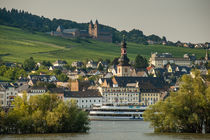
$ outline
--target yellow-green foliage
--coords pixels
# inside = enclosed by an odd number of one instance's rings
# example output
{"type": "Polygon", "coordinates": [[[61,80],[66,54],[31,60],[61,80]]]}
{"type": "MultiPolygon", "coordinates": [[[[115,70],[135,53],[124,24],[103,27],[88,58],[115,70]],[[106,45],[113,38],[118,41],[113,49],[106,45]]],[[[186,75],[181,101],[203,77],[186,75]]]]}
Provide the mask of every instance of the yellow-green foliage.
{"type": "Polygon", "coordinates": [[[165,101],[161,101],[154,105],[150,106],[149,107],[143,114],[146,121],[150,121],[152,126],[154,127],[156,132],[180,132],[201,133],[202,131],[202,126],[205,125],[205,131],[210,134],[210,87],[207,86],[201,77],[198,71],[196,70],[195,69],[193,76],[187,75],[185,75],[182,77],[180,89],[178,92],[174,92],[170,94],[170,95],[165,101]]]}
{"type": "Polygon", "coordinates": [[[85,132],[89,129],[88,125],[89,125],[88,117],[86,112],[84,112],[76,107],[76,104],[67,102],[63,102],[62,100],[58,99],[56,95],[52,95],[46,94],[33,96],[28,100],[25,92],[22,97],[18,96],[15,99],[13,103],[14,107],[6,113],[4,111],[0,111],[0,133],[6,133],[4,134],[13,133],[54,133],[81,132],[85,132]]]}

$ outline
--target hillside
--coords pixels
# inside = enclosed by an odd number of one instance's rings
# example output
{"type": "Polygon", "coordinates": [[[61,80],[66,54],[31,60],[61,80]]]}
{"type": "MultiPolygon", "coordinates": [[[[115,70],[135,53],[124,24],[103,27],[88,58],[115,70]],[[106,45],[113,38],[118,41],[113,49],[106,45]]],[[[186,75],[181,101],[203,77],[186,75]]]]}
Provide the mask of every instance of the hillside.
{"type": "MultiPolygon", "coordinates": [[[[17,28],[1,25],[0,26],[0,55],[5,61],[18,62],[23,62],[27,58],[31,56],[37,61],[45,60],[49,60],[52,62],[58,59],[63,59],[67,61],[67,62],[71,62],[76,60],[80,60],[82,61],[86,59],[92,59],[97,60],[100,58],[106,59],[107,58],[111,60],[115,57],[120,56],[120,49],[119,45],[92,40],[66,39],[58,37],[54,37],[38,32],[33,33],[17,28]]],[[[145,57],[149,58],[152,52],[168,52],[172,54],[177,57],[182,57],[186,53],[192,53],[196,54],[197,58],[203,57],[205,54],[205,50],[201,49],[179,48],[170,46],[154,45],[145,45],[133,43],[128,43],[128,56],[132,61],[138,53],[145,57]]]]}
{"type": "MultiPolygon", "coordinates": [[[[54,31],[56,30],[58,26],[62,26],[65,29],[69,29],[76,28],[80,30],[88,30],[89,23],[78,23],[74,21],[63,19],[59,19],[53,18],[52,20],[48,18],[45,17],[32,14],[26,11],[14,9],[8,10],[5,8],[1,9],[0,7],[0,25],[4,25],[8,26],[17,27],[26,30],[34,32],[47,32],[54,31]]],[[[166,41],[166,37],[162,38],[154,34],[147,36],[143,34],[143,31],[136,29],[134,29],[128,32],[124,30],[123,31],[119,31],[116,29],[112,27],[104,25],[100,23],[100,30],[107,31],[111,33],[112,35],[112,41],[116,43],[116,42],[120,42],[122,39],[123,35],[126,35],[126,38],[128,41],[142,44],[148,44],[147,40],[148,40],[161,43],[162,41],[166,41]]],[[[174,45],[172,42],[168,44],[174,45]]]]}

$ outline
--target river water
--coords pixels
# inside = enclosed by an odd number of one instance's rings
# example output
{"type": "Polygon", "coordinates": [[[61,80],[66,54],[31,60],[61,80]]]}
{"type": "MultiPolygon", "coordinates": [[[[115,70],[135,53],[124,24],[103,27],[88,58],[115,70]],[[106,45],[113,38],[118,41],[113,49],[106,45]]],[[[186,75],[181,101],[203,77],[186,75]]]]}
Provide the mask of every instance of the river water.
{"type": "Polygon", "coordinates": [[[88,133],[60,134],[44,134],[22,135],[10,135],[0,136],[0,140],[210,140],[210,134],[164,134],[160,134],[154,133],[152,128],[149,127],[149,123],[148,122],[140,121],[92,121],[90,126],[91,128],[89,132],[88,133]]]}

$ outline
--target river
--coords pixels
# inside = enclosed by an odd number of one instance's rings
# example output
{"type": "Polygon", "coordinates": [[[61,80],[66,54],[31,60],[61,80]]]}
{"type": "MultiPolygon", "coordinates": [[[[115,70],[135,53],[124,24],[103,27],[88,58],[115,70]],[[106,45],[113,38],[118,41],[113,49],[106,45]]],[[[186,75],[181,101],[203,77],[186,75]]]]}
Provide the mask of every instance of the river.
{"type": "Polygon", "coordinates": [[[92,121],[90,126],[91,128],[89,132],[88,133],[84,133],[62,134],[49,134],[17,135],[10,135],[0,136],[0,140],[210,140],[210,134],[169,134],[163,133],[165,134],[159,134],[153,133],[153,129],[149,127],[149,123],[148,122],[140,121],[92,121]]]}

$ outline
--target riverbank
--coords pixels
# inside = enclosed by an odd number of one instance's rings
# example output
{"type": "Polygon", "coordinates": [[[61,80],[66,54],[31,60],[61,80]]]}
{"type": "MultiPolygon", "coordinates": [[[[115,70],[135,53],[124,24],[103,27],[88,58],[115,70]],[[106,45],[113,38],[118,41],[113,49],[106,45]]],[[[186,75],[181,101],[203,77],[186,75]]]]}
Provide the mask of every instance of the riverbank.
{"type": "Polygon", "coordinates": [[[91,126],[91,128],[88,133],[70,133],[60,134],[62,133],[54,134],[47,134],[19,135],[9,135],[1,136],[0,139],[3,140],[56,140],[70,140],[68,139],[75,140],[127,140],[141,140],[139,139],[146,140],[184,140],[188,139],[193,140],[209,140],[210,138],[210,134],[191,134],[169,133],[154,133],[153,129],[149,127],[149,123],[148,122],[140,121],[91,121],[90,128],[91,126]]]}

